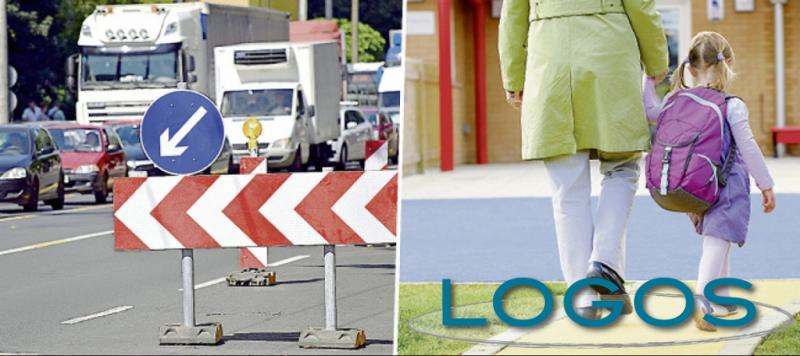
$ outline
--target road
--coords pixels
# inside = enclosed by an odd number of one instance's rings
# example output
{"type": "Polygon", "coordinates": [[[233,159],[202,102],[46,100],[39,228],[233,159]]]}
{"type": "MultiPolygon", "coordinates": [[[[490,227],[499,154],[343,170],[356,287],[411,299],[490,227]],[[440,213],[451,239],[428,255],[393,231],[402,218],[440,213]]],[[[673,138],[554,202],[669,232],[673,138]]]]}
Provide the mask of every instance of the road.
{"type": "MultiPolygon", "coordinates": [[[[450,278],[457,282],[496,282],[518,277],[528,277],[543,280],[562,280],[553,225],[551,199],[546,197],[532,197],[514,198],[496,198],[442,199],[404,199],[401,203],[401,227],[400,282],[439,282],[444,278],[450,278]]],[[[628,230],[627,249],[627,278],[637,280],[665,277],[695,280],[702,244],[685,215],[666,212],[655,204],[650,197],[638,195],[635,200],[628,230]]],[[[760,195],[751,195],[751,220],[748,240],[744,248],[732,248],[731,271],[733,277],[758,279],[771,278],[800,278],[800,259],[797,254],[800,243],[800,194],[777,193],[778,208],[767,216],[760,211],[760,195]]]]}
{"type": "MultiPolygon", "coordinates": [[[[135,353],[140,354],[253,354],[318,353],[322,350],[305,350],[297,347],[298,334],[306,326],[324,326],[322,247],[274,248],[270,250],[270,262],[283,264],[275,268],[279,284],[272,287],[228,287],[221,278],[238,268],[238,250],[199,250],[195,252],[196,316],[199,323],[213,321],[223,324],[224,337],[222,345],[206,347],[158,346],[158,329],[163,324],[181,322],[180,251],[136,252],[114,252],[113,247],[113,222],[111,204],[95,206],[88,196],[68,195],[66,210],[55,212],[42,205],[40,212],[29,214],[10,204],[0,204],[0,348],[0,353],[58,353],[81,354],[135,353]]],[[[344,328],[362,328],[367,332],[367,347],[356,351],[323,350],[335,353],[382,354],[392,353],[395,268],[395,249],[380,247],[338,247],[337,252],[339,327],[344,328]]]]}

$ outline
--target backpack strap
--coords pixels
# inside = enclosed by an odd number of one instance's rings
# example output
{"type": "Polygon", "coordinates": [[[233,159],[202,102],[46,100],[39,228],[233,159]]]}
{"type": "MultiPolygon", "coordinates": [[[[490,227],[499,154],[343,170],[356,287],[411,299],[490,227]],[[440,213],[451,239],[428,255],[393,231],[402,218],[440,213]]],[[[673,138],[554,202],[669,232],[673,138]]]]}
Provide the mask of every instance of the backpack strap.
{"type": "Polygon", "coordinates": [[[725,159],[721,168],[718,174],[718,181],[721,186],[726,186],[727,182],[727,178],[732,168],[736,150],[737,149],[735,140],[732,135],[732,130],[729,123],[728,118],[729,112],[727,107],[727,103],[732,99],[738,99],[743,101],[740,97],[726,94],[725,96],[726,108],[725,126],[728,128],[728,132],[730,136],[730,143],[728,148],[725,154],[725,159]]]}

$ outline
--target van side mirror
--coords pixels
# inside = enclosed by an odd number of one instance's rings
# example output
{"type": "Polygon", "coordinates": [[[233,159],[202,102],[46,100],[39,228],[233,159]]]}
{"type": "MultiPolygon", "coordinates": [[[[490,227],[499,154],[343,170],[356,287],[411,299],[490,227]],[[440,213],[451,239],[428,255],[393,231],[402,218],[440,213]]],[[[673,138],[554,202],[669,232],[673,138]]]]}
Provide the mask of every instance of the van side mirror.
{"type": "Polygon", "coordinates": [[[308,112],[310,117],[314,117],[316,113],[315,112],[315,105],[310,105],[308,109],[308,112]]]}
{"type": "Polygon", "coordinates": [[[356,128],[358,124],[356,122],[352,121],[346,123],[346,129],[352,129],[356,128]]]}
{"type": "Polygon", "coordinates": [[[121,149],[120,145],[114,144],[109,144],[107,148],[107,151],[110,152],[117,152],[121,150],[121,149]]]}

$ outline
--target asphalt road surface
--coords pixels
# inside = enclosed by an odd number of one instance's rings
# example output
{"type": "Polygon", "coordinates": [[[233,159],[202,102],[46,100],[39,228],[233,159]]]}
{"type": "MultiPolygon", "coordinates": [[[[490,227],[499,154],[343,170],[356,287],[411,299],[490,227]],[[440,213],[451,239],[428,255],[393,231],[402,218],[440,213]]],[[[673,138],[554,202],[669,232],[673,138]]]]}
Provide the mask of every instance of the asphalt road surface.
{"type": "Polygon", "coordinates": [[[339,328],[364,328],[368,340],[365,349],[352,351],[298,349],[297,338],[306,326],[324,326],[322,247],[272,248],[269,261],[282,265],[272,268],[277,274],[279,284],[271,287],[227,287],[223,277],[238,269],[238,250],[199,250],[195,251],[196,317],[198,323],[214,321],[222,323],[224,333],[223,344],[216,346],[191,347],[179,346],[158,346],[158,329],[164,323],[181,323],[180,251],[136,252],[114,252],[113,247],[111,204],[95,206],[89,196],[68,195],[66,210],[56,212],[42,205],[40,212],[29,214],[11,204],[0,204],[0,353],[58,353],[81,354],[133,353],[140,354],[244,354],[329,353],[385,354],[392,353],[395,268],[395,249],[380,247],[337,247],[337,289],[339,328]]]}
{"type": "MultiPolygon", "coordinates": [[[[549,198],[489,198],[479,199],[406,200],[401,202],[402,230],[399,270],[401,282],[439,282],[445,277],[457,282],[500,282],[517,277],[528,277],[543,280],[562,280],[554,231],[551,202],[549,198]]],[[[627,279],[639,280],[666,277],[696,280],[701,242],[685,214],[669,213],[657,206],[649,196],[636,196],[628,230],[627,249],[627,279]]],[[[777,209],[771,214],[766,215],[761,212],[761,195],[751,195],[751,218],[748,239],[743,248],[732,247],[731,276],[741,278],[800,278],[800,194],[777,194],[777,209]]]]}

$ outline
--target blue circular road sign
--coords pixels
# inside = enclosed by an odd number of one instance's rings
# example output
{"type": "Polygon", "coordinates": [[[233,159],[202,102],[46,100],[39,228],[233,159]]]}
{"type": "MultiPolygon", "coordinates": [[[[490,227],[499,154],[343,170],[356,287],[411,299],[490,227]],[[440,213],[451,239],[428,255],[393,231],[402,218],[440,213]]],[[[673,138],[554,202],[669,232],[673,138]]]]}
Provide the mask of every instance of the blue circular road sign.
{"type": "Polygon", "coordinates": [[[164,95],[153,102],[145,113],[140,130],[142,146],[147,157],[161,170],[174,175],[189,175],[201,172],[208,168],[220,155],[225,141],[224,126],[221,115],[212,101],[198,92],[187,90],[177,90],[164,95]]]}

